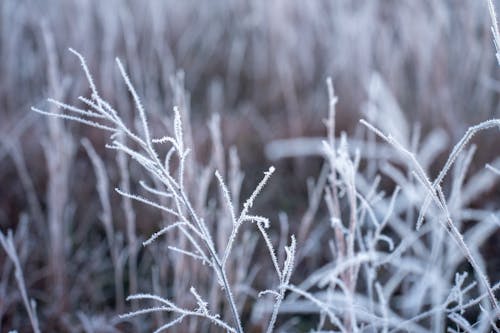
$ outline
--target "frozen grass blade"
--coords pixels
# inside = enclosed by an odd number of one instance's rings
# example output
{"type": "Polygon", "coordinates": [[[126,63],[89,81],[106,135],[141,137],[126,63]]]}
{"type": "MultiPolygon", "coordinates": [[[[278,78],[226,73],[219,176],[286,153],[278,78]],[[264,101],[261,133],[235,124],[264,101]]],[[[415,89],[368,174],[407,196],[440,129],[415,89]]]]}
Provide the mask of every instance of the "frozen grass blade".
{"type": "Polygon", "coordinates": [[[36,309],[36,302],[28,298],[23,271],[20,263],[19,258],[14,242],[12,231],[9,230],[6,236],[0,230],[0,243],[10,259],[13,263],[15,268],[15,277],[21,296],[24,306],[28,314],[32,329],[36,333],[41,333],[40,329],[36,309]]]}

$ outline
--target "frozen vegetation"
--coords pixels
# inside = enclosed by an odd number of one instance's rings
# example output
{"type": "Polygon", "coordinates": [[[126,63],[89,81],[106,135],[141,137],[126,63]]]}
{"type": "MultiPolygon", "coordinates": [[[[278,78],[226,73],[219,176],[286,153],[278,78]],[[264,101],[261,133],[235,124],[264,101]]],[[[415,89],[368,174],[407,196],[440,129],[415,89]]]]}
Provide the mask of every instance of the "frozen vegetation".
{"type": "Polygon", "coordinates": [[[2,74],[7,77],[0,87],[0,99],[6,109],[0,116],[6,125],[1,125],[0,172],[0,331],[123,332],[499,332],[500,246],[500,123],[498,107],[500,35],[493,2],[466,1],[463,8],[434,1],[272,1],[154,2],[46,1],[47,14],[36,20],[37,2],[7,0],[0,4],[2,74]]]}

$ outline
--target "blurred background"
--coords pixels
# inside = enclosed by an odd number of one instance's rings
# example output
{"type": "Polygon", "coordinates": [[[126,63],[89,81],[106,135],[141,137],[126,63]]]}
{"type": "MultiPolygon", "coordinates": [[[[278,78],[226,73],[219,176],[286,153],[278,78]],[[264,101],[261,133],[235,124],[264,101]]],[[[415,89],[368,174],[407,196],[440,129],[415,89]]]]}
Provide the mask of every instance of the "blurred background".
{"type": "MultiPolygon", "coordinates": [[[[0,229],[15,229],[29,294],[38,301],[39,315],[46,331],[78,331],[83,314],[110,324],[116,313],[115,292],[109,279],[110,257],[100,247],[106,237],[99,216],[100,208],[92,165],[79,139],[87,136],[105,162],[111,184],[119,183],[115,154],[103,148],[107,138],[101,131],[70,123],[54,122],[29,110],[31,106],[44,107],[48,96],[71,104],[90,91],[78,59],[67,50],[72,47],[85,57],[100,93],[126,118],[132,119],[133,105],[114,62],[116,56],[124,63],[153,123],[169,115],[177,99],[176,88],[180,85],[188,94],[185,101],[198,162],[206,163],[212,151],[207,123],[213,114],[220,113],[223,147],[237,147],[245,177],[242,193],[248,193],[271,163],[277,163],[276,179],[260,201],[260,209],[277,217],[276,207],[287,212],[291,221],[301,216],[307,208],[306,178],[319,173],[321,164],[316,160],[268,161],[265,152],[265,145],[277,139],[324,136],[323,118],[327,115],[328,99],[325,81],[331,75],[339,102],[337,109],[338,128],[354,134],[360,118],[370,117],[369,97],[371,89],[382,86],[410,124],[418,124],[424,134],[437,127],[444,128],[450,142],[456,142],[470,125],[500,115],[498,108],[500,84],[486,1],[421,1],[275,0],[151,1],[87,0],[75,1],[1,0],[0,8],[0,229]],[[50,221],[61,221],[58,240],[54,235],[50,221]],[[55,260],[65,268],[54,267],[54,252],[60,256],[55,260]]],[[[0,252],[0,331],[17,326],[21,332],[27,323],[5,254],[0,252]]],[[[474,141],[480,145],[473,166],[480,169],[498,153],[498,136],[479,135],[474,141]]],[[[138,234],[146,237],[155,227],[156,214],[138,204],[135,208],[138,234]]],[[[112,207],[116,212],[116,229],[125,233],[118,195],[111,190],[112,207]]],[[[498,208],[498,190],[483,198],[498,208]]],[[[150,283],[149,268],[139,266],[139,274],[150,283]]],[[[130,167],[132,182],[140,178],[140,172],[130,167]]]]}

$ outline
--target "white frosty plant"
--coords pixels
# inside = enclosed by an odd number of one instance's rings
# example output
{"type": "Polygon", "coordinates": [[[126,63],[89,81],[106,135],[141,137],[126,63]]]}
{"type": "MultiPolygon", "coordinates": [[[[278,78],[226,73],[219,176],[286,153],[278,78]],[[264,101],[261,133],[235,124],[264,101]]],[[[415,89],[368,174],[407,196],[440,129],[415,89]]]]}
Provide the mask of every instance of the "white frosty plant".
{"type": "Polygon", "coordinates": [[[214,174],[223,193],[224,200],[230,212],[232,223],[232,229],[224,251],[217,251],[210,229],[204,220],[196,211],[184,188],[185,163],[190,150],[184,143],[182,119],[180,109],[174,106],[174,136],[166,136],[156,139],[151,133],[144,107],[121,62],[116,58],[117,64],[124,81],[134,101],[140,121],[140,132],[127,126],[118,112],[100,96],[83,56],[74,50],[70,49],[80,60],[91,90],[91,98],[79,97],[80,101],[86,105],[86,109],[81,108],[48,98],[48,101],[66,112],[64,113],[51,113],[33,107],[32,110],[41,114],[79,122],[111,133],[111,143],[105,147],[124,153],[137,162],[147,171],[150,176],[160,182],[164,186],[164,190],[153,189],[141,182],[142,188],[156,197],[168,197],[172,205],[167,206],[136,194],[116,189],[120,195],[149,205],[173,216],[176,221],[155,233],[142,244],[147,246],[163,235],[174,229],[180,230],[186,237],[194,250],[169,246],[171,250],[200,261],[212,269],[223,291],[232,315],[232,322],[210,312],[207,304],[194,286],[190,290],[198,306],[193,309],[186,309],[178,306],[171,301],[156,295],[146,294],[136,294],[129,296],[127,300],[141,300],[152,301],[159,305],[134,311],[120,316],[125,319],[138,315],[162,311],[175,314],[174,319],[158,328],[155,332],[163,331],[179,323],[188,316],[204,318],[230,332],[243,333],[243,327],[226,271],[226,264],[233,248],[239,230],[245,222],[254,222],[262,234],[279,278],[279,284],[276,290],[265,290],[261,294],[272,294],[276,300],[272,312],[267,332],[273,331],[280,304],[288,287],[293,268],[296,249],[295,237],[291,236],[291,244],[286,248],[286,258],[281,269],[267,230],[270,223],[266,217],[252,215],[250,211],[256,198],[275,170],[272,166],[264,173],[264,177],[244,204],[240,214],[236,216],[229,191],[218,171],[214,174]],[[170,147],[163,160],[154,146],[159,144],[168,144],[170,147]],[[174,173],[171,161],[177,157],[177,167],[174,173]]]}

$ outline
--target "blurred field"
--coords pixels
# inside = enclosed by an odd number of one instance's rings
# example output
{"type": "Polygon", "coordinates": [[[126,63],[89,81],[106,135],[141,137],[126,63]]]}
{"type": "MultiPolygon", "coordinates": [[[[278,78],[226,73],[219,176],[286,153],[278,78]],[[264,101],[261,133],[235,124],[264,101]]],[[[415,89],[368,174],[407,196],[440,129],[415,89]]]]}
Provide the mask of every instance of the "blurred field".
{"type": "MultiPolygon", "coordinates": [[[[117,56],[125,65],[147,111],[152,129],[156,134],[169,127],[173,105],[182,107],[186,136],[194,148],[188,180],[192,179],[191,193],[195,196],[204,165],[211,164],[230,176],[231,166],[229,147],[236,146],[244,178],[239,200],[244,201],[271,163],[277,166],[276,175],[256,203],[256,210],[276,221],[281,211],[288,213],[287,231],[312,237],[310,242],[298,238],[310,253],[304,253],[292,279],[297,284],[332,258],[324,254],[328,241],[321,237],[322,229],[301,229],[301,222],[311,209],[311,185],[308,190],[307,177],[320,177],[323,161],[300,137],[324,137],[329,102],[325,79],[331,77],[339,100],[336,113],[337,133],[344,131],[355,140],[376,141],[357,121],[363,117],[384,130],[391,130],[408,146],[436,134],[428,148],[439,150],[425,166],[434,180],[452,148],[471,125],[499,116],[500,75],[490,30],[491,22],[486,1],[356,1],[246,0],[180,1],[110,1],[2,0],[0,6],[0,230],[13,229],[29,297],[36,299],[42,331],[79,332],[134,331],[150,329],[165,318],[127,322],[116,319],[118,314],[138,307],[123,300],[130,292],[158,290],[184,304],[189,303],[178,290],[189,289],[190,283],[201,281],[223,314],[229,311],[215,295],[213,283],[199,267],[166,253],[163,247],[147,250],[139,244],[157,230],[163,215],[144,205],[124,201],[113,189],[127,184],[135,191],[145,172],[132,162],[122,160],[104,146],[109,140],[100,130],[41,116],[29,110],[32,105],[57,113],[46,101],[47,96],[70,104],[91,93],[80,63],[67,49],[71,46],[85,57],[101,96],[117,109],[128,125],[137,124],[133,102],[114,63],[117,56]],[[93,164],[80,140],[88,136],[109,177],[111,236],[106,229],[93,164]],[[280,146],[275,140],[300,138],[280,146]],[[110,243],[116,244],[115,258],[108,248],[110,243]],[[123,285],[115,285],[120,275],[123,285]]],[[[0,251],[0,332],[31,330],[13,275],[14,268],[4,252],[0,251]]],[[[472,141],[477,147],[469,162],[465,156],[456,172],[442,184],[447,195],[454,192],[457,177],[469,180],[498,158],[500,137],[496,129],[476,135],[472,141]]],[[[469,184],[471,196],[456,207],[499,217],[500,188],[492,175],[469,184]]],[[[253,272],[250,265],[244,278],[235,267],[232,277],[241,282],[243,318],[248,321],[247,332],[265,330],[248,303],[269,280],[266,265],[253,272]],[[250,290],[247,277],[256,289],[250,290]]],[[[492,228],[476,248],[492,284],[499,282],[499,229],[492,228]]],[[[370,185],[377,174],[387,170],[387,161],[403,173],[406,164],[388,154],[384,147],[360,162],[360,170],[370,185]]],[[[300,317],[294,331],[312,330],[319,314],[294,315],[293,303],[279,322],[282,328],[300,317]]],[[[218,331],[194,320],[184,322],[178,331],[218,331]]],[[[380,187],[387,195],[387,203],[397,182],[384,175],[380,187]]],[[[242,235],[256,259],[263,255],[252,235],[242,235]]],[[[464,232],[475,226],[479,215],[460,216],[464,232]]],[[[325,222],[329,210],[322,205],[314,210],[313,219],[325,222]]],[[[401,214],[408,220],[419,215],[416,202],[401,214]]],[[[283,232],[284,222],[272,231],[273,240],[280,241],[279,231],[283,232]]],[[[206,190],[210,197],[219,195],[213,182],[206,190]]],[[[199,207],[216,207],[209,197],[199,207]]],[[[426,321],[423,326],[435,331],[436,326],[426,321]]],[[[207,219],[218,214],[207,209],[207,219]]],[[[403,314],[412,314],[412,309],[402,309],[403,314]]],[[[478,310],[469,316],[478,317],[478,310]]]]}

